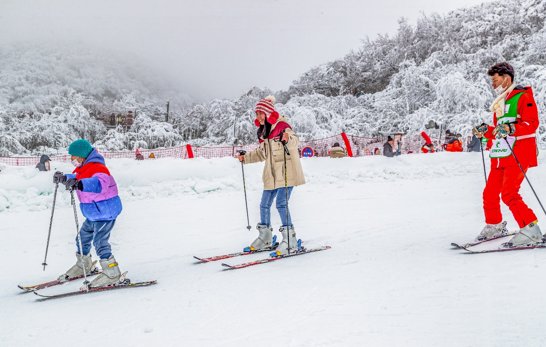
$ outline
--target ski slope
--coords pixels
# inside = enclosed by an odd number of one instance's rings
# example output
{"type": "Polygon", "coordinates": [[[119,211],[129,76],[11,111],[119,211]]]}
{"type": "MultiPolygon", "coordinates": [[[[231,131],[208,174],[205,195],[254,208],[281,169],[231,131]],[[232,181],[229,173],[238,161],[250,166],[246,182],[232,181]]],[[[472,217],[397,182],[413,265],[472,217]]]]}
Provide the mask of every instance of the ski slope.
{"type": "MultiPolygon", "coordinates": [[[[231,158],[211,160],[109,160],[109,166],[119,185],[124,208],[110,239],[121,268],[134,281],[158,279],[156,286],[92,294],[36,303],[34,294],[19,294],[18,284],[31,284],[55,278],[74,263],[75,223],[68,193],[60,189],[46,271],[42,269],[52,198],[51,173],[40,173],[31,168],[3,167],[0,173],[0,310],[0,346],[70,346],[87,344],[109,346],[546,346],[542,319],[546,310],[545,292],[546,250],[469,255],[450,248],[451,241],[464,242],[474,238],[483,226],[481,194],[484,182],[480,153],[439,153],[430,155],[408,155],[395,158],[375,157],[333,159],[308,157],[302,161],[308,183],[295,189],[290,204],[297,233],[307,246],[331,245],[333,249],[235,271],[221,271],[220,262],[195,265],[192,255],[207,256],[238,251],[254,240],[255,230],[247,231],[240,163],[231,158]]],[[[245,165],[251,225],[258,223],[262,164],[245,165]]],[[[546,168],[533,168],[528,174],[538,193],[546,200],[546,168]]],[[[525,182],[521,193],[542,221],[545,217],[525,182]]],[[[56,293],[79,288],[81,280],[46,290],[42,293],[56,293]]],[[[260,254],[231,259],[227,263],[238,263],[262,257],[260,254]]],[[[507,208],[502,208],[511,229],[517,227],[507,208]]],[[[274,230],[278,230],[280,218],[273,209],[274,230]]],[[[69,172],[67,164],[53,163],[53,167],[69,172]]]]}

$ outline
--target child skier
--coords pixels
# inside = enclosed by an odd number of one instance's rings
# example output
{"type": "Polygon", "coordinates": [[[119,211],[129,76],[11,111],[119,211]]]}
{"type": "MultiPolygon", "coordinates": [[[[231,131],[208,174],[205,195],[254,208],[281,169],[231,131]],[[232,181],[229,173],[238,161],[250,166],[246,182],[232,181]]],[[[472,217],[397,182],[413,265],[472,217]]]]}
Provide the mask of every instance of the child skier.
{"type": "Polygon", "coordinates": [[[537,218],[533,211],[524,203],[519,193],[520,186],[524,178],[524,173],[531,167],[537,166],[537,147],[535,133],[539,125],[538,111],[531,87],[516,86],[513,82],[514,76],[514,68],[504,61],[489,68],[488,74],[491,78],[493,87],[498,96],[491,106],[494,126],[490,126],[484,123],[472,130],[478,139],[484,136],[490,139],[495,138],[490,152],[491,162],[491,169],[483,195],[483,203],[486,225],[476,239],[481,240],[499,236],[507,232],[505,220],[503,223],[500,205],[500,198],[509,208],[521,229],[508,243],[508,247],[538,243],[542,240],[542,234],[537,222],[537,218]],[[520,169],[516,157],[521,167],[520,169]]]}
{"type": "Polygon", "coordinates": [[[76,237],[77,259],[76,264],[59,277],[59,281],[83,275],[84,266],[87,274],[93,270],[93,264],[90,253],[92,241],[99,259],[103,272],[90,283],[88,287],[98,287],[116,284],[120,279],[121,273],[117,262],[112,254],[109,238],[117,217],[123,209],[118,193],[116,182],[105,165],[104,158],[93,148],[89,142],[83,139],[78,139],[71,144],[68,151],[71,156],[72,163],[76,167],[73,173],[65,175],[59,171],[54,174],[54,183],[62,183],[70,190],[76,190],[79,199],[82,213],[86,219],[81,227],[79,234],[83,250],[80,249],[80,245],[76,237]]]}
{"type": "Polygon", "coordinates": [[[270,217],[270,210],[273,202],[276,197],[276,206],[281,218],[282,224],[280,229],[283,239],[276,251],[279,256],[289,253],[288,244],[290,245],[290,252],[297,250],[297,239],[288,208],[288,201],[294,187],[305,183],[302,167],[300,161],[298,148],[299,140],[289,124],[274,108],[275,98],[271,95],[257,102],[255,110],[256,115],[255,124],[258,128],[258,139],[261,145],[255,150],[238,156],[239,160],[245,164],[254,163],[260,161],[265,161],[263,176],[264,189],[262,195],[260,206],[260,222],[257,226],[259,235],[249,247],[252,251],[266,248],[272,246],[272,231],[270,217]]]}

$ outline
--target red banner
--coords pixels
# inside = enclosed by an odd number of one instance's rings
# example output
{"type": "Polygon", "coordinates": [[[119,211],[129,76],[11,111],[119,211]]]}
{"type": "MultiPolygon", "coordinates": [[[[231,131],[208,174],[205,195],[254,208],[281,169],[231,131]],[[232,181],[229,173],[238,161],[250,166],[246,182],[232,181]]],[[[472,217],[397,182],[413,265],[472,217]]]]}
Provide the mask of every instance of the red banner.
{"type": "Polygon", "coordinates": [[[191,144],[187,144],[186,146],[187,158],[191,159],[195,157],[194,156],[191,144]]]}
{"type": "Polygon", "coordinates": [[[345,132],[342,132],[341,135],[346,147],[347,154],[349,157],[353,157],[353,154],[350,142],[345,132]]]}

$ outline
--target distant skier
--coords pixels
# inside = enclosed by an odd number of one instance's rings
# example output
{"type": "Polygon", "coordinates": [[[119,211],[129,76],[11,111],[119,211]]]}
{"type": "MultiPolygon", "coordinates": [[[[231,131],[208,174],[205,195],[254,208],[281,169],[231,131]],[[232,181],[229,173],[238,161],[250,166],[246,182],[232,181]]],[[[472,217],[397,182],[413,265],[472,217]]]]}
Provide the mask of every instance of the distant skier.
{"type": "Polygon", "coordinates": [[[421,148],[421,152],[424,153],[434,153],[435,151],[433,143],[428,134],[424,131],[423,132],[422,130],[421,135],[425,141],[425,143],[421,148]]]}
{"type": "Polygon", "coordinates": [[[393,137],[389,135],[387,139],[387,141],[383,146],[383,155],[387,157],[392,157],[400,155],[400,151],[398,145],[393,137]]]}
{"type": "Polygon", "coordinates": [[[139,148],[138,147],[135,151],[135,159],[138,160],[144,160],[144,157],[139,148]]]}
{"type": "Polygon", "coordinates": [[[257,102],[255,110],[256,115],[255,124],[258,128],[257,134],[260,145],[256,150],[238,156],[239,160],[245,164],[265,161],[265,164],[262,177],[264,186],[260,206],[260,222],[257,226],[259,234],[250,246],[250,250],[260,250],[272,245],[272,233],[270,211],[274,199],[276,199],[276,206],[281,218],[282,224],[279,230],[284,238],[277,249],[278,254],[288,254],[288,238],[290,238],[290,251],[297,251],[297,241],[295,231],[288,208],[287,195],[290,200],[290,197],[294,186],[303,185],[305,181],[298,151],[299,140],[289,124],[274,108],[275,98],[271,95],[257,102]],[[289,153],[286,153],[283,143],[285,143],[289,153]],[[287,191],[285,187],[285,172],[287,181],[287,191]],[[286,173],[285,170],[285,157],[286,159],[286,173]]]}
{"type": "Polygon", "coordinates": [[[50,160],[49,156],[45,155],[41,155],[39,163],[35,166],[39,171],[50,171],[50,160]]]}
{"type": "Polygon", "coordinates": [[[507,233],[506,222],[502,220],[500,204],[500,198],[510,209],[520,228],[519,232],[507,243],[511,246],[515,246],[536,243],[542,241],[542,234],[537,222],[537,218],[533,211],[524,203],[519,193],[520,186],[525,176],[520,169],[506,142],[509,142],[524,171],[531,167],[537,166],[537,147],[535,135],[539,125],[538,111],[531,87],[515,86],[514,81],[514,68],[504,61],[489,68],[488,74],[491,78],[493,87],[498,96],[491,105],[494,126],[490,126],[484,123],[474,128],[473,133],[479,138],[485,137],[490,139],[494,139],[490,153],[491,161],[491,169],[483,195],[483,204],[486,224],[477,239],[486,239],[507,233]]]}
{"type": "Polygon", "coordinates": [[[463,152],[463,143],[461,139],[462,135],[453,133],[449,130],[447,130],[446,133],[445,138],[445,142],[443,146],[444,150],[448,152],[463,152]]]}
{"type": "Polygon", "coordinates": [[[336,143],[334,143],[328,154],[330,158],[339,158],[346,157],[347,155],[345,149],[342,147],[340,145],[337,141],[336,143]]]}
{"type": "Polygon", "coordinates": [[[88,287],[100,287],[115,284],[120,280],[121,273],[117,262],[112,254],[109,242],[109,237],[118,216],[122,210],[122,205],[118,193],[117,184],[107,168],[103,157],[93,148],[89,142],[82,138],[73,142],[69,147],[68,151],[71,156],[72,164],[76,167],[73,173],[65,175],[59,171],[54,174],[54,183],[62,183],[69,189],[76,190],[80,203],[80,209],[86,219],[80,229],[80,234],[83,252],[76,238],[77,254],[76,252],[77,262],[67,272],[59,277],[60,280],[79,276],[83,276],[83,267],[88,274],[93,270],[93,264],[90,253],[92,241],[99,258],[103,272],[90,283],[88,287]]]}
{"type": "Polygon", "coordinates": [[[467,143],[467,151],[470,152],[481,152],[482,148],[483,148],[481,144],[481,139],[478,139],[474,133],[467,143]]]}

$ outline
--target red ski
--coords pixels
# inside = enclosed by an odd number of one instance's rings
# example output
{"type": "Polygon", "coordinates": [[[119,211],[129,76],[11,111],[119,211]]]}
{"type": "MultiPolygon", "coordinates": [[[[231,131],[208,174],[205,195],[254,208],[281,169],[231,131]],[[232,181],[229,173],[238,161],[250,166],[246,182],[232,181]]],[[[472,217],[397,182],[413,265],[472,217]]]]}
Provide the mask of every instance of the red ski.
{"type": "Polygon", "coordinates": [[[484,253],[503,252],[507,251],[524,250],[542,248],[546,248],[546,243],[542,242],[537,244],[531,245],[520,246],[510,247],[502,245],[501,247],[491,249],[479,250],[474,251],[468,248],[463,248],[467,253],[465,254],[477,254],[484,253]]]}
{"type": "Polygon", "coordinates": [[[273,239],[273,246],[261,250],[251,251],[244,251],[227,254],[213,256],[207,257],[200,257],[194,256],[195,259],[198,260],[195,264],[207,263],[230,258],[249,255],[258,253],[271,251],[275,250],[278,246],[278,242],[276,242],[276,236],[274,236],[273,239]]]}
{"type": "Polygon", "coordinates": [[[465,249],[469,247],[475,246],[483,243],[495,240],[509,236],[511,236],[515,235],[518,231],[515,231],[504,234],[491,238],[483,240],[478,240],[470,242],[465,244],[451,243],[451,246],[455,249],[465,249]]]}
{"type": "Polygon", "coordinates": [[[286,255],[276,256],[261,259],[245,263],[233,265],[222,263],[222,266],[227,267],[223,270],[232,270],[244,268],[248,267],[267,263],[296,256],[303,255],[310,253],[315,252],[326,250],[331,248],[331,246],[324,246],[316,248],[306,249],[305,248],[300,251],[286,255]]]}
{"type": "Polygon", "coordinates": [[[52,295],[44,295],[39,293],[35,291],[33,293],[40,297],[36,301],[43,301],[52,299],[61,298],[86,294],[106,291],[120,289],[132,288],[143,287],[152,285],[157,284],[156,280],[141,282],[132,283],[128,278],[122,282],[118,284],[109,286],[90,288],[87,290],[80,290],[64,293],[52,295]]]}
{"type": "MultiPolygon", "coordinates": [[[[59,285],[76,280],[84,278],[83,274],[80,276],[74,277],[64,280],[58,280],[58,279],[51,281],[29,286],[18,285],[18,289],[19,288],[25,292],[33,292],[37,290],[43,289],[59,285]]],[[[100,274],[100,272],[96,267],[91,273],[87,274],[87,277],[94,276],[100,274]]]]}

